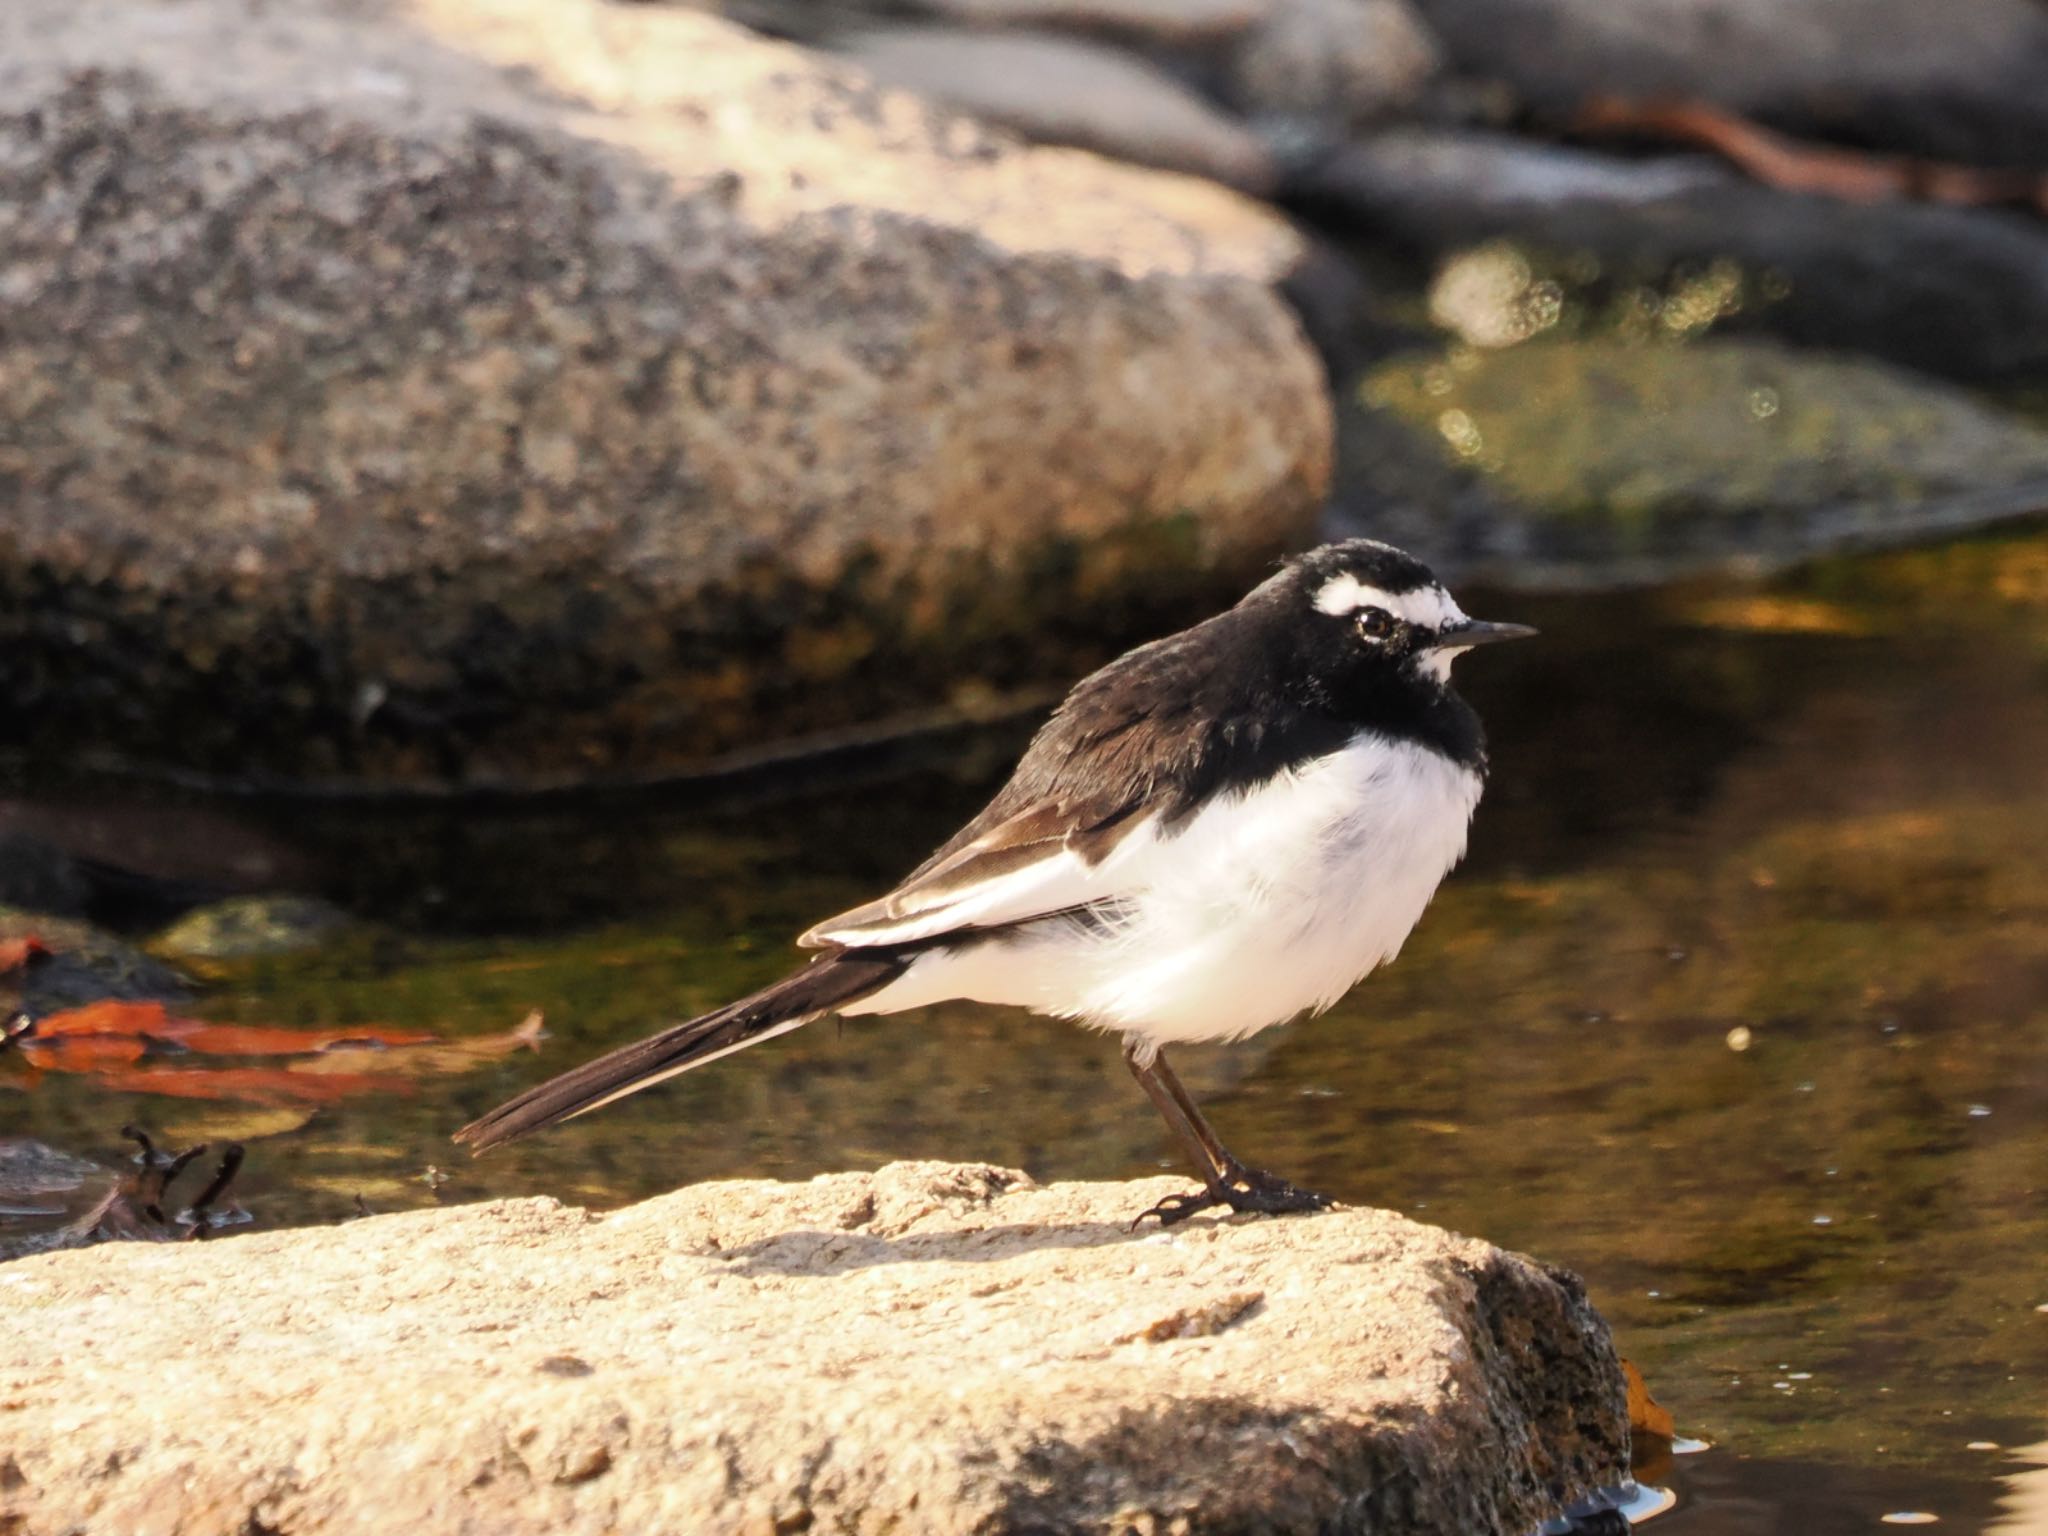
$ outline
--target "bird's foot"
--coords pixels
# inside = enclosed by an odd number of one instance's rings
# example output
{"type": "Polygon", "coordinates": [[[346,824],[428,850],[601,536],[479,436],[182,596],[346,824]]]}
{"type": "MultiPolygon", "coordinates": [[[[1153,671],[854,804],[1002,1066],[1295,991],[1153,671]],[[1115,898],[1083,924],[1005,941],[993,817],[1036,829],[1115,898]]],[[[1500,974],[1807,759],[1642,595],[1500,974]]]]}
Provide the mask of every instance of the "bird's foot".
{"type": "Polygon", "coordinates": [[[1148,1218],[1156,1219],[1163,1230],[1205,1210],[1226,1204],[1233,1213],[1281,1214],[1318,1211],[1331,1207],[1334,1202],[1327,1196],[1297,1187],[1278,1176],[1262,1170],[1233,1167],[1226,1172],[1221,1188],[1167,1196],[1132,1222],[1134,1228],[1148,1218]]]}
{"type": "Polygon", "coordinates": [[[1213,1208],[1223,1202],[1217,1194],[1207,1189],[1191,1193],[1169,1195],[1134,1219],[1130,1227],[1135,1231],[1147,1218],[1156,1219],[1162,1229],[1172,1226],[1206,1209],[1213,1208]]]}

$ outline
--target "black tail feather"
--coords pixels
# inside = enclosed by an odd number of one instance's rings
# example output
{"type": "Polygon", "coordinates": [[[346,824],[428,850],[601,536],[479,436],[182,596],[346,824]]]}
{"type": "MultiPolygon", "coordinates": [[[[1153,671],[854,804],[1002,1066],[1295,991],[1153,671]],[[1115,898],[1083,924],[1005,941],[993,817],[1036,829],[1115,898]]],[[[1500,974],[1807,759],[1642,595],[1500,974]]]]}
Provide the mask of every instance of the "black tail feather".
{"type": "Polygon", "coordinates": [[[873,993],[903,973],[911,957],[890,950],[834,953],[746,998],[623,1047],[533,1087],[460,1129],[453,1137],[477,1154],[567,1120],[729,1051],[802,1024],[830,1010],[873,993]]]}

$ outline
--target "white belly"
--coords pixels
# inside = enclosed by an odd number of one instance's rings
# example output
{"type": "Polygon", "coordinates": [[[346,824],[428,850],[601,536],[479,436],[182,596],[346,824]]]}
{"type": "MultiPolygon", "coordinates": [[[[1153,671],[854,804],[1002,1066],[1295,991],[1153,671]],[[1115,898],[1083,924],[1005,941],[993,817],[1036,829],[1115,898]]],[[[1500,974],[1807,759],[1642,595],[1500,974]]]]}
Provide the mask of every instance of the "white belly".
{"type": "Polygon", "coordinates": [[[1090,927],[1059,918],[1031,925],[1010,937],[933,951],[917,960],[901,979],[846,1012],[883,1013],[954,998],[1018,1005],[1160,1042],[1236,1039],[1310,1009],[1327,1008],[1369,971],[1396,955],[1445,874],[1460,859],[1483,783],[1479,776],[1420,746],[1366,735],[1335,754],[1206,808],[1176,829],[1140,828],[1114,855],[1124,910],[1113,924],[1090,927]]]}

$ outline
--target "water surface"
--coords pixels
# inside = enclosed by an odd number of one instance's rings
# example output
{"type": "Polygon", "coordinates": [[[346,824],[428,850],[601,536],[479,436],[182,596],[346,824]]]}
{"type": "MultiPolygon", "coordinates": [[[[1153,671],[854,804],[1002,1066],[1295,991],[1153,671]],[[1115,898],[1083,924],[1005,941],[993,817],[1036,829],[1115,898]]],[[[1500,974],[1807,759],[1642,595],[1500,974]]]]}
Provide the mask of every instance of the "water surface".
{"type": "MultiPolygon", "coordinates": [[[[1933,1513],[1947,1531],[2048,1530],[2020,1449],[2048,1438],[2048,535],[1823,565],[1767,587],[1723,582],[1632,598],[1539,602],[1473,597],[1473,611],[1541,624],[1545,640],[1462,662],[1466,690],[1490,722],[1496,769],[1467,861],[1398,961],[1325,1016],[1184,1061],[1240,1154],[1350,1201],[1384,1204],[1577,1269],[1660,1400],[1712,1451],[1649,1471],[1680,1488],[1673,1536],[1876,1531],[1883,1515],[1933,1513]]],[[[485,1038],[542,1009],[551,1034],[541,1051],[476,1061],[312,1110],[142,1097],[0,1061],[0,1129],[107,1158],[124,1119],[181,1139],[248,1137],[245,1203],[266,1224],[528,1192],[611,1205],[702,1178],[806,1175],[912,1157],[990,1160],[1048,1179],[1133,1177],[1173,1165],[1173,1148],[1106,1039],[1052,1022],[972,1006],[806,1029],[472,1165],[446,1142],[452,1128],[533,1080],[779,974],[792,933],[885,887],[980,804],[1023,741],[1024,726],[928,741],[802,774],[658,794],[432,807],[211,801],[20,770],[17,802],[75,838],[111,838],[164,876],[248,879],[329,896],[362,924],[304,955],[209,964],[197,1009],[213,1020],[304,1027],[401,1025],[485,1038]]]]}

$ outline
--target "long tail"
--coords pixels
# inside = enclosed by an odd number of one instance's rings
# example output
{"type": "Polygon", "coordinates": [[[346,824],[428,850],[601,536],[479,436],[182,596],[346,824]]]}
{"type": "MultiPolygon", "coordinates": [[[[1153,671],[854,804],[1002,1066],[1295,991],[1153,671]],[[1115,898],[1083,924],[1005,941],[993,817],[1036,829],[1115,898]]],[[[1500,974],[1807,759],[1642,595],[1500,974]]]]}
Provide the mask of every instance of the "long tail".
{"type": "Polygon", "coordinates": [[[793,1030],[838,1007],[873,993],[903,973],[912,957],[891,951],[849,951],[832,954],[746,998],[623,1047],[529,1089],[462,1128],[453,1137],[477,1154],[595,1109],[638,1090],[762,1040],[793,1030]]]}

